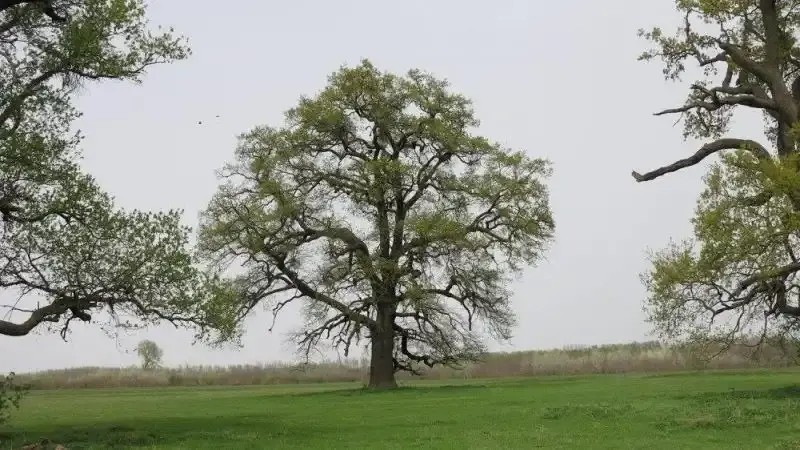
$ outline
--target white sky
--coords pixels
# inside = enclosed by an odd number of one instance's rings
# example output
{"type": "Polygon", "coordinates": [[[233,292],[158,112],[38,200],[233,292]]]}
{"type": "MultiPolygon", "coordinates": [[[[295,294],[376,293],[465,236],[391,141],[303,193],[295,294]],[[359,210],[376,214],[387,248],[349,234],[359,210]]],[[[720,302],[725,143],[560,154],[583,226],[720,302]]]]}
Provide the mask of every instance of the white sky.
{"type": "MultiPolygon", "coordinates": [[[[673,0],[578,0],[555,2],[539,0],[454,0],[387,2],[364,0],[269,2],[265,1],[151,0],[149,15],[154,24],[172,25],[190,39],[194,54],[189,60],[152,69],[142,85],[110,83],[89,86],[78,101],[85,114],[80,124],[85,136],[85,166],[123,207],[146,209],[184,208],[187,222],[193,225],[218,185],[213,171],[232,158],[236,136],[258,124],[280,125],[283,111],[293,106],[301,94],[313,94],[324,86],[327,75],[343,64],[355,65],[366,56],[381,69],[401,73],[416,67],[451,80],[454,89],[473,99],[483,136],[552,160],[555,172],[550,182],[552,206],[557,224],[556,242],[541,266],[527,271],[515,288],[514,306],[521,323],[511,344],[491,348],[508,350],[622,342],[649,338],[641,307],[645,293],[638,274],[647,269],[646,249],[663,247],[670,237],[685,238],[705,166],[700,166],[640,185],[629,176],[632,169],[646,171],[692,153],[698,145],[684,142],[673,117],[652,117],[651,112],[682,103],[686,87],[664,82],[659,64],[635,61],[645,44],[635,35],[638,28],[659,25],[670,31],[679,23],[673,0]]],[[[135,345],[142,338],[154,339],[164,348],[166,364],[234,364],[289,360],[294,356],[283,335],[297,324],[298,316],[290,310],[271,334],[267,332],[270,316],[265,313],[251,317],[242,350],[216,350],[191,345],[190,334],[166,326],[112,339],[91,325],[75,324],[68,343],[53,335],[36,334],[20,338],[0,338],[0,373],[89,365],[114,366],[136,364],[135,345]]],[[[762,133],[759,118],[735,124],[741,134],[762,133]]]]}

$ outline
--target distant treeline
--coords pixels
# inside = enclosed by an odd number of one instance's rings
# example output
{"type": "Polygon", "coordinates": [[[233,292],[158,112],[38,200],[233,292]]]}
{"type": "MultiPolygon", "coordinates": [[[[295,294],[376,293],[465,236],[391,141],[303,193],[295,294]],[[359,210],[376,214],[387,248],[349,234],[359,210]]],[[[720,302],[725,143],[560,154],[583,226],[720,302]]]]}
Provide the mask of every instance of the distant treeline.
{"type": "MultiPolygon", "coordinates": [[[[572,347],[560,349],[486,354],[481,362],[471,363],[460,369],[441,367],[423,370],[421,376],[400,373],[400,379],[418,378],[429,379],[518,377],[522,376],[588,374],[667,372],[706,369],[786,368],[796,365],[795,353],[767,345],[755,354],[751,346],[739,344],[713,359],[699,357],[691,346],[667,346],[655,341],[624,344],[572,347]]],[[[368,364],[367,360],[348,360],[341,362],[327,362],[304,364],[277,364],[221,366],[190,366],[145,370],[136,367],[120,368],[87,367],[46,371],[18,375],[18,380],[38,389],[125,387],[259,385],[331,382],[359,382],[366,379],[368,364]]]]}

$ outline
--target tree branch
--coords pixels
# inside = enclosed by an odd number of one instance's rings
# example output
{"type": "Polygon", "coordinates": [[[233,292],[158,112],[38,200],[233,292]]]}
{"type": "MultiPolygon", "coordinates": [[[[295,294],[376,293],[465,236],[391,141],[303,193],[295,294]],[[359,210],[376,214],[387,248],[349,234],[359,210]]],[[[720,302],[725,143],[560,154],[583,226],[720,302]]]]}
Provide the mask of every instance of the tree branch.
{"type": "Polygon", "coordinates": [[[69,308],[65,305],[57,303],[53,303],[46,306],[33,310],[30,316],[23,323],[16,323],[4,320],[0,320],[0,335],[17,337],[26,335],[32,331],[35,327],[44,322],[57,322],[63,314],[67,312],[69,308]]]}
{"type": "Polygon", "coordinates": [[[32,79],[17,96],[7,103],[5,107],[0,113],[0,124],[4,123],[15,114],[16,114],[26,99],[36,94],[37,88],[59,73],[57,70],[49,70],[32,79]]]}
{"type": "Polygon", "coordinates": [[[16,6],[25,4],[36,5],[42,9],[43,13],[53,20],[55,22],[62,23],[67,21],[67,17],[56,12],[49,0],[0,0],[0,12],[2,12],[16,6]]]}
{"type": "Polygon", "coordinates": [[[748,57],[745,52],[735,45],[721,40],[717,40],[717,45],[724,51],[725,51],[733,62],[748,72],[754,75],[769,86],[773,84],[774,80],[774,76],[769,69],[762,64],[748,57]]]}
{"type": "MultiPolygon", "coordinates": [[[[428,367],[433,367],[436,365],[447,365],[452,366],[456,365],[460,362],[464,355],[456,354],[449,352],[444,352],[445,356],[437,358],[429,354],[417,354],[412,351],[409,344],[413,341],[417,341],[410,331],[397,324],[393,324],[394,333],[400,337],[400,345],[399,352],[411,362],[424,364],[428,367]]],[[[419,375],[419,372],[415,370],[411,364],[405,363],[394,357],[394,365],[396,371],[402,370],[419,375]]],[[[421,320],[426,322],[435,328],[437,327],[422,317],[418,317],[417,320],[421,320]]]]}
{"type": "Polygon", "coordinates": [[[725,106],[739,105],[771,111],[777,111],[778,105],[763,92],[758,91],[752,86],[746,85],[733,87],[724,85],[717,87],[709,89],[703,86],[696,84],[691,86],[691,89],[700,92],[703,96],[699,99],[690,100],[682,106],[675,108],[670,108],[654,113],[655,116],[686,112],[698,108],[710,111],[715,111],[725,106]],[[727,94],[723,98],[718,94],[727,94]]]}
{"type": "Polygon", "coordinates": [[[347,245],[346,252],[352,252],[356,254],[365,271],[371,275],[375,273],[372,269],[372,262],[368,246],[351,230],[345,227],[335,227],[324,229],[315,229],[308,226],[302,221],[298,219],[298,223],[304,231],[315,236],[325,237],[338,240],[347,245]]]}
{"type": "Polygon", "coordinates": [[[771,156],[767,150],[759,143],[750,139],[723,138],[707,144],[702,147],[694,154],[687,158],[679,160],[671,164],[643,174],[633,171],[632,175],[637,182],[649,181],[664,175],[670,173],[698,164],[707,157],[715,153],[723,150],[738,149],[745,149],[750,151],[758,158],[762,160],[770,160],[771,156]]]}
{"type": "Polygon", "coordinates": [[[299,277],[297,273],[288,267],[282,259],[276,259],[275,265],[294,285],[302,294],[316,301],[319,301],[338,311],[350,320],[363,324],[373,329],[377,327],[377,323],[372,319],[365,315],[352,310],[344,304],[321,292],[315,289],[299,277]]]}
{"type": "Polygon", "coordinates": [[[769,279],[782,278],[794,273],[800,271],[800,262],[794,262],[771,271],[755,274],[741,281],[734,292],[729,295],[733,298],[739,297],[743,291],[757,282],[769,280],[769,279]]]}
{"type": "Polygon", "coordinates": [[[761,13],[764,30],[764,50],[765,62],[772,72],[778,73],[779,68],[779,60],[781,47],[780,38],[780,26],[779,26],[776,0],[759,0],[759,8],[761,13]]]}

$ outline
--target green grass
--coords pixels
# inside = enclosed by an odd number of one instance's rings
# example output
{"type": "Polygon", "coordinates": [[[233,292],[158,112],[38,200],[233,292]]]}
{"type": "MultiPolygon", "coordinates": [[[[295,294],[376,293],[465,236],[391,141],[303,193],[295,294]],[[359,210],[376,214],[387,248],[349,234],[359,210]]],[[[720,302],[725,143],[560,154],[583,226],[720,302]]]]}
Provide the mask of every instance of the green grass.
{"type": "Polygon", "coordinates": [[[24,400],[23,407],[4,427],[0,427],[0,449],[13,448],[45,438],[71,449],[88,448],[404,448],[629,448],[702,449],[717,448],[800,449],[800,371],[750,371],[651,375],[550,377],[462,382],[421,382],[394,392],[366,392],[351,384],[304,385],[263,387],[228,387],[35,391],[24,400]]]}

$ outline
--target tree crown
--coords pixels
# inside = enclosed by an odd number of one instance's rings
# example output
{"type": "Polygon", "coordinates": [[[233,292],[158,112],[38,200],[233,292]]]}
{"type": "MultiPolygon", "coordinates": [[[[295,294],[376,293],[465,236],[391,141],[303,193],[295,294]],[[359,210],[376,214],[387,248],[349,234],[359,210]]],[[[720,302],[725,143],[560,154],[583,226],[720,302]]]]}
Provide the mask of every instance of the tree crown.
{"type": "Polygon", "coordinates": [[[196,299],[203,291],[199,272],[192,267],[187,247],[189,229],[180,224],[180,210],[161,213],[117,210],[111,197],[102,191],[93,178],[82,171],[79,164],[81,134],[70,130],[79,113],[71,104],[78,88],[85,82],[103,79],[137,81],[149,66],[185,58],[189,52],[183,39],[168,32],[150,30],[142,1],[102,0],[47,2],[12,1],[0,4],[0,214],[3,220],[0,226],[0,287],[21,294],[22,300],[10,306],[13,318],[0,321],[0,334],[17,336],[26,334],[42,324],[61,324],[63,335],[72,319],[90,320],[92,311],[110,311],[116,325],[134,325],[156,320],[189,321],[201,313],[196,299]]]}
{"type": "Polygon", "coordinates": [[[161,365],[163,356],[163,350],[158,346],[156,342],[149,340],[142,340],[137,347],[137,353],[142,361],[142,368],[146,370],[151,370],[157,368],[161,365]]]}
{"type": "Polygon", "coordinates": [[[647,181],[697,164],[712,154],[731,150],[709,172],[694,215],[694,238],[674,244],[652,256],[653,267],[643,278],[651,294],[645,306],[650,319],[665,336],[673,338],[691,337],[723,349],[744,335],[758,335],[760,340],[791,337],[799,330],[800,308],[796,273],[800,268],[797,258],[800,202],[800,162],[797,131],[800,107],[800,53],[796,39],[800,22],[800,4],[771,0],[679,0],[675,2],[685,21],[677,33],[671,37],[658,28],[640,34],[655,44],[655,48],[643,54],[641,60],[662,59],[667,79],[680,79],[690,62],[703,69],[701,78],[690,85],[689,95],[684,105],[662,111],[656,115],[680,114],[685,124],[684,136],[707,141],[695,154],[644,174],[632,173],[638,181],[647,181]],[[763,113],[769,145],[750,139],[728,137],[732,117],[736,110],[754,110],[763,113]]]}
{"type": "Polygon", "coordinates": [[[401,347],[396,356],[397,367],[406,368],[410,362],[446,362],[477,353],[481,347],[471,330],[477,318],[499,337],[509,337],[514,320],[509,305],[509,278],[522,267],[536,262],[552,237],[554,225],[542,179],[550,174],[549,162],[506,149],[470,131],[479,125],[468,99],[449,91],[447,82],[415,69],[403,77],[378,71],[368,60],[330,75],[328,87],[314,97],[303,97],[296,108],[287,111],[285,128],[258,127],[241,137],[234,162],[222,170],[223,183],[201,220],[200,247],[205,256],[225,266],[233,261],[241,262],[245,272],[227,282],[235,297],[244,300],[228,312],[242,318],[260,301],[271,298],[274,312],[296,299],[305,299],[309,323],[297,336],[306,352],[326,336],[346,349],[366,331],[373,333],[379,326],[377,312],[382,304],[391,309],[394,333],[401,347]]]}

